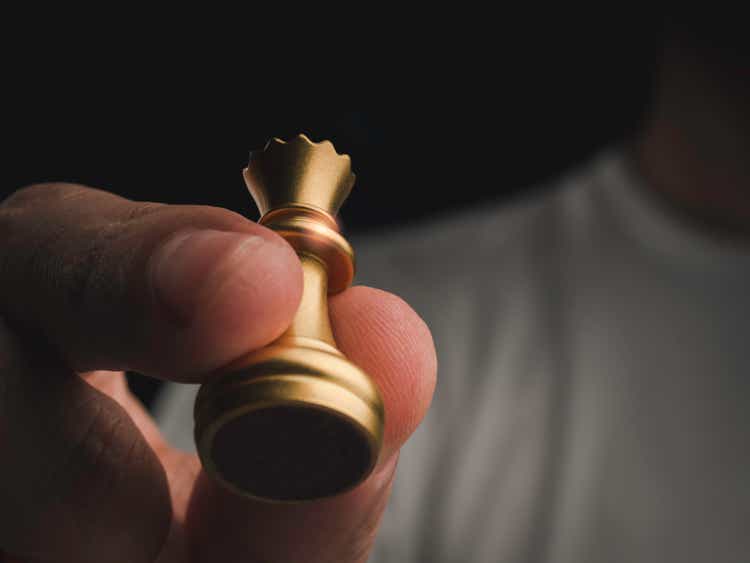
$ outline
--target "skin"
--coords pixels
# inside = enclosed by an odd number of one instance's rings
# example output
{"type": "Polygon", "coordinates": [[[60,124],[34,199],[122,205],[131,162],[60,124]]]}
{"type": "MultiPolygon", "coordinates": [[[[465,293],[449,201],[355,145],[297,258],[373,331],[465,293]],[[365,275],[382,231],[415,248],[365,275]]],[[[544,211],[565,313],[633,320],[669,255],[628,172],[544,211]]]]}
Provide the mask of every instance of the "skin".
{"type": "Polygon", "coordinates": [[[174,449],[163,438],[153,420],[129,390],[122,370],[133,370],[173,381],[198,382],[239,356],[274,340],[291,322],[301,296],[302,276],[298,259],[289,245],[273,232],[225,209],[193,206],[173,206],[135,202],[79,185],[51,184],[28,187],[15,193],[0,205],[0,535],[3,562],[243,562],[254,561],[361,562],[367,559],[390,488],[400,448],[425,415],[435,386],[436,358],[430,332],[414,311],[395,295],[365,287],[354,287],[330,299],[332,328],[342,351],[375,379],[383,393],[387,416],[384,451],[374,473],[357,489],[332,499],[300,505],[273,506],[235,498],[204,475],[196,457],[174,449]]]}
{"type": "Polygon", "coordinates": [[[711,47],[697,42],[684,30],[674,30],[666,41],[659,61],[652,104],[632,148],[638,170],[645,180],[644,185],[659,201],[692,227],[728,244],[746,247],[750,244],[750,78],[747,64],[750,48],[739,40],[732,41],[734,49],[711,47]]]}

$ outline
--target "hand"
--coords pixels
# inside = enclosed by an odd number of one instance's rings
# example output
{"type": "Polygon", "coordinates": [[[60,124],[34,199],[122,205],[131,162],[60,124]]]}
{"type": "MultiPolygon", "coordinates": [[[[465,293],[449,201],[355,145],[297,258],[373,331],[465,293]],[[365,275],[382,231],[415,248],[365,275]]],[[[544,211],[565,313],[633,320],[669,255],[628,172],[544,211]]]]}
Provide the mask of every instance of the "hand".
{"type": "Polygon", "coordinates": [[[282,333],[294,315],[302,290],[302,271],[293,249],[275,233],[234,213],[217,208],[133,202],[104,192],[75,185],[51,184],[21,189],[0,205],[0,419],[0,553],[5,550],[7,561],[45,561],[87,563],[187,562],[366,561],[389,492],[399,449],[425,415],[434,389],[436,361],[430,333],[418,316],[398,297],[368,287],[354,287],[330,299],[332,325],[341,350],[376,380],[385,399],[387,419],[383,454],[373,474],[359,488],[334,498],[301,505],[268,505],[231,496],[202,472],[197,457],[171,448],[137,399],[129,393],[122,370],[128,369],[175,381],[196,382],[249,350],[266,345],[282,333]]]}

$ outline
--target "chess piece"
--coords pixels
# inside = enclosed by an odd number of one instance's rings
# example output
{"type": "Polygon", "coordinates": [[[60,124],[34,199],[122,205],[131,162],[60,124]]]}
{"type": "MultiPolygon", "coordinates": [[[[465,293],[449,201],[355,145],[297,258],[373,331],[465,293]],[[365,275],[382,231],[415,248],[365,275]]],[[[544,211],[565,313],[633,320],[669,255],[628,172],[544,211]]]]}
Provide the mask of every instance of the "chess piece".
{"type": "Polygon", "coordinates": [[[290,327],[281,337],[268,346],[239,359],[201,387],[194,408],[196,446],[204,467],[213,477],[233,491],[244,496],[282,502],[296,502],[332,496],[354,487],[370,474],[381,448],[384,419],[383,403],[375,383],[337,349],[329,323],[327,294],[341,292],[351,284],[354,273],[352,248],[341,235],[334,218],[354,183],[349,156],[337,154],[331,142],[314,143],[301,134],[287,142],[273,138],[262,151],[253,152],[243,175],[261,214],[259,222],[284,237],[299,254],[304,274],[304,288],[301,303],[290,327]]]}

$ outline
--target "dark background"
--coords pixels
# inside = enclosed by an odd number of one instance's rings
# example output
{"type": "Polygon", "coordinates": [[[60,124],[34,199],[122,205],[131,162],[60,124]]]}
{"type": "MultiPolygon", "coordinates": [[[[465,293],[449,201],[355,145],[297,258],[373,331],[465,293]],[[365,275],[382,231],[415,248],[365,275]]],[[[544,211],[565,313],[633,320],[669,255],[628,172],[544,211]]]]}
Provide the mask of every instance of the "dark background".
{"type": "MultiPolygon", "coordinates": [[[[604,146],[621,140],[636,126],[647,102],[659,33],[656,25],[631,24],[614,29],[580,20],[540,36],[524,32],[504,37],[502,44],[489,37],[479,58],[473,50],[436,52],[425,59],[393,60],[372,75],[373,94],[366,102],[357,96],[357,109],[347,109],[346,91],[325,108],[309,101],[303,108],[295,97],[256,100],[252,93],[260,88],[252,73],[236,73],[230,81],[213,74],[207,80],[194,79],[189,86],[172,84],[169,74],[147,71],[130,73],[125,81],[104,84],[96,67],[84,73],[69,73],[67,69],[31,79],[23,76],[14,82],[2,111],[3,150],[1,196],[33,182],[61,180],[79,182],[142,200],[219,205],[257,217],[240,175],[250,149],[262,147],[270,136],[286,137],[305,131],[313,140],[332,139],[338,151],[351,154],[358,182],[341,214],[348,232],[394,228],[490,200],[521,196],[533,186],[543,185],[604,146]]],[[[133,375],[130,383],[147,404],[158,388],[155,381],[133,375]]],[[[296,88],[315,90],[316,84],[303,83],[296,88]]]]}

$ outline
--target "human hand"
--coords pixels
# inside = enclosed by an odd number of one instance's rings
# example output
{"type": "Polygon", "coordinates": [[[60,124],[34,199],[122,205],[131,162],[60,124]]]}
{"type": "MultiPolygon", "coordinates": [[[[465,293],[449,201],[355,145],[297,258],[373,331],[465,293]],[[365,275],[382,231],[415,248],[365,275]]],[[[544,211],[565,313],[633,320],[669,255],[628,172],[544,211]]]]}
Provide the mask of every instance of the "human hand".
{"type": "Polygon", "coordinates": [[[271,342],[285,330],[296,310],[302,292],[302,271],[293,249],[275,233],[228,210],[198,206],[175,206],[134,202],[97,190],[69,184],[47,184],[21,189],[0,205],[0,561],[4,561],[107,562],[185,562],[366,561],[387,498],[400,448],[425,415],[435,384],[436,360],[430,332],[418,316],[398,297],[360,285],[330,298],[330,315],[339,348],[378,382],[386,407],[387,419],[382,456],[371,476],[354,490],[334,498],[297,505],[271,505],[234,496],[203,474],[196,456],[175,449],[165,442],[153,420],[129,391],[122,369],[180,382],[199,382],[237,357],[271,342]]]}

